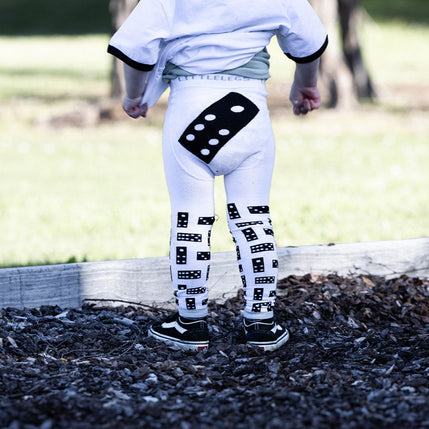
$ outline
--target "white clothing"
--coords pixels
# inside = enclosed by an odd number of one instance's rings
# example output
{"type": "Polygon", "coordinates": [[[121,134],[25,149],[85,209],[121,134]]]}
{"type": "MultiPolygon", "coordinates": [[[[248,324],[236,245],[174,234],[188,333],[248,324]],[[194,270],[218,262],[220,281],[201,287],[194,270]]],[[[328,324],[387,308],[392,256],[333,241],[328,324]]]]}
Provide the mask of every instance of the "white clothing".
{"type": "Polygon", "coordinates": [[[310,62],[322,55],[327,43],[326,31],[307,0],[140,0],[136,8],[111,39],[108,51],[132,67],[150,72],[142,103],[152,106],[167,86],[161,81],[166,62],[170,62],[192,75],[177,77],[170,82],[171,91],[164,124],[163,141],[164,168],[171,201],[171,236],[170,259],[172,279],[180,314],[185,317],[203,317],[207,315],[207,282],[210,264],[210,231],[215,218],[213,189],[215,176],[224,175],[229,227],[237,247],[237,254],[246,300],[244,316],[250,319],[266,319],[273,316],[278,265],[276,245],[269,215],[269,194],[274,161],[275,144],[266,101],[265,80],[260,80],[217,73],[243,66],[268,45],[273,36],[277,36],[278,43],[285,54],[297,62],[310,62]]]}
{"type": "Polygon", "coordinates": [[[110,40],[108,51],[132,67],[146,71],[156,68],[151,74],[144,100],[150,108],[168,86],[159,81],[167,60],[190,73],[199,75],[215,73],[245,65],[256,54],[269,44],[272,37],[276,35],[279,44],[284,53],[297,62],[306,62],[317,58],[323,51],[327,42],[326,32],[317,15],[306,0],[218,0],[214,1],[200,0],[141,0],[124,23],[110,40]]]}
{"type": "MultiPolygon", "coordinates": [[[[269,216],[269,193],[274,162],[275,146],[266,100],[265,81],[225,75],[179,77],[172,81],[168,107],[164,123],[163,140],[164,167],[171,201],[171,227],[170,258],[172,279],[180,314],[185,317],[203,317],[207,315],[208,292],[206,287],[210,264],[210,233],[215,215],[213,192],[215,175],[223,175],[227,199],[229,227],[237,247],[237,254],[245,295],[246,306],[243,313],[248,319],[267,318],[272,316],[277,278],[277,252],[269,216]],[[232,92],[239,93],[256,106],[258,110],[257,115],[223,146],[208,164],[198,157],[200,142],[189,151],[180,143],[181,135],[200,113],[232,92]]],[[[218,129],[225,129],[220,119],[218,129]]]]}

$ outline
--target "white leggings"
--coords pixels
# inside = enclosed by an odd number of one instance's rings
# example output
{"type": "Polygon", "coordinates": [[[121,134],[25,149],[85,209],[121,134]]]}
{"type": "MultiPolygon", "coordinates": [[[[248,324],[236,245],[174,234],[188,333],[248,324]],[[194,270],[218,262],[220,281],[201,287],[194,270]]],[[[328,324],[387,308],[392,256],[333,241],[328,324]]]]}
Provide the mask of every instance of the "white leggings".
{"type": "Polygon", "coordinates": [[[275,144],[266,102],[265,81],[224,75],[206,75],[204,76],[180,77],[172,81],[168,107],[164,123],[163,144],[164,167],[171,201],[171,235],[170,252],[171,274],[179,312],[184,317],[196,318],[206,316],[208,296],[207,286],[210,264],[210,235],[215,216],[214,199],[214,177],[223,174],[227,201],[228,224],[237,249],[237,255],[245,296],[244,317],[256,319],[272,317],[277,280],[278,257],[269,212],[269,196],[274,159],[275,144]]]}

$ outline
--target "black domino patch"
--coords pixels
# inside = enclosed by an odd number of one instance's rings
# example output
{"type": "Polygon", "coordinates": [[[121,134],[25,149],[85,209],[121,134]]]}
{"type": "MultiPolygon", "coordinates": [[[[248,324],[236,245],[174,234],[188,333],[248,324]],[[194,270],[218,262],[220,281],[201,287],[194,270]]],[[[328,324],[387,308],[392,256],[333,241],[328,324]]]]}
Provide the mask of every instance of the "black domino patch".
{"type": "Polygon", "coordinates": [[[272,268],[278,268],[279,264],[278,260],[276,259],[272,261],[272,268]]]}
{"type": "Polygon", "coordinates": [[[198,251],[197,254],[197,260],[201,260],[203,261],[210,260],[211,256],[211,255],[209,251],[198,251]]]}
{"type": "Polygon", "coordinates": [[[215,220],[215,217],[213,216],[211,217],[199,217],[198,222],[199,225],[213,225],[215,220]]]}
{"type": "Polygon", "coordinates": [[[262,310],[265,306],[266,310],[267,311],[272,311],[273,307],[271,303],[269,302],[264,302],[262,303],[256,303],[252,305],[252,312],[262,312],[262,310]]]}
{"type": "Polygon", "coordinates": [[[202,236],[201,234],[189,233],[178,233],[177,236],[177,240],[180,241],[199,242],[203,241],[202,240],[202,236]]]}
{"type": "Polygon", "coordinates": [[[178,278],[181,279],[200,279],[201,277],[201,270],[184,270],[182,271],[178,271],[178,278]]]}
{"type": "Polygon", "coordinates": [[[240,218],[240,215],[236,206],[234,203],[229,203],[228,205],[227,203],[228,214],[230,219],[236,219],[240,218]]]}
{"type": "Polygon", "coordinates": [[[247,242],[257,240],[258,238],[257,234],[255,232],[252,228],[249,227],[242,230],[242,232],[244,235],[247,241],[247,242]]]}
{"type": "Polygon", "coordinates": [[[252,214],[265,214],[269,213],[269,206],[248,206],[249,213],[252,214]]]}
{"type": "Polygon", "coordinates": [[[246,278],[243,274],[241,277],[242,284],[245,289],[247,287],[247,283],[246,278]]]}
{"type": "Polygon", "coordinates": [[[187,262],[187,248],[185,247],[176,247],[176,264],[186,264],[187,262]]]}
{"type": "Polygon", "coordinates": [[[241,259],[241,255],[240,251],[239,246],[236,246],[236,248],[237,260],[240,261],[241,259]]]}
{"type": "Polygon", "coordinates": [[[269,297],[271,298],[276,297],[276,292],[277,291],[273,290],[269,292],[269,297]]]}
{"type": "Polygon", "coordinates": [[[186,290],[187,286],[183,284],[179,284],[178,286],[178,290],[186,290]]]}
{"type": "Polygon", "coordinates": [[[177,219],[177,227],[186,228],[187,228],[188,224],[189,214],[186,212],[178,212],[177,219]]]}
{"type": "Polygon", "coordinates": [[[256,277],[255,280],[255,284],[274,284],[275,282],[275,276],[263,276],[261,277],[256,277]]]}
{"type": "Polygon", "coordinates": [[[266,235],[274,236],[274,233],[272,228],[263,228],[266,235]]]}
{"type": "Polygon", "coordinates": [[[259,111],[258,107],[250,100],[244,96],[235,92],[231,92],[211,105],[198,115],[188,126],[180,137],[179,142],[188,150],[204,162],[209,163],[224,145],[251,121],[259,111]]]}
{"type": "Polygon", "coordinates": [[[186,301],[186,307],[188,310],[192,310],[196,309],[196,305],[195,298],[186,298],[185,303],[186,301]]]}
{"type": "Polygon", "coordinates": [[[208,299],[207,298],[203,300],[202,301],[202,305],[205,306],[208,304],[208,299]]]}
{"type": "Polygon", "coordinates": [[[240,228],[247,226],[251,226],[259,224],[263,224],[263,221],[250,221],[248,222],[242,222],[236,223],[236,225],[239,229],[240,228]]]}
{"type": "Polygon", "coordinates": [[[253,272],[255,273],[264,272],[265,267],[264,266],[264,258],[260,257],[261,258],[253,258],[252,260],[253,272]]]}
{"type": "Polygon", "coordinates": [[[254,289],[253,298],[255,300],[261,300],[263,299],[263,295],[264,289],[262,288],[256,288],[254,289]]]}
{"type": "Polygon", "coordinates": [[[267,251],[274,251],[274,244],[272,243],[261,243],[263,244],[259,244],[251,246],[250,247],[251,253],[257,253],[267,251]]]}
{"type": "Polygon", "coordinates": [[[206,287],[198,287],[196,288],[191,288],[187,289],[186,293],[189,295],[204,294],[206,291],[207,290],[206,287]]]}

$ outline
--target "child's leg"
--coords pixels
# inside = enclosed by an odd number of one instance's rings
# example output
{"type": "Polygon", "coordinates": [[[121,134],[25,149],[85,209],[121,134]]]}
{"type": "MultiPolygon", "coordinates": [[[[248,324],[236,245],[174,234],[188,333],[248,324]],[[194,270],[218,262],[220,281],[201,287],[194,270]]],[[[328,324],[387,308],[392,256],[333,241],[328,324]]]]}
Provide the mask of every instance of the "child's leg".
{"type": "Polygon", "coordinates": [[[210,267],[210,235],[214,219],[214,199],[213,195],[214,177],[210,170],[196,158],[192,175],[185,170],[180,154],[164,148],[164,163],[171,204],[171,224],[170,257],[171,276],[179,312],[181,316],[188,318],[199,318],[207,316],[207,307],[208,295],[206,286],[210,267]]]}
{"type": "Polygon", "coordinates": [[[255,160],[249,159],[250,168],[245,164],[240,168],[225,176],[225,184],[227,195],[228,222],[230,230],[237,248],[237,254],[245,295],[245,303],[244,316],[249,319],[266,319],[272,317],[276,291],[278,266],[278,255],[269,213],[269,196],[274,154],[274,149],[268,149],[263,155],[259,154],[255,156],[255,160]]]}
{"type": "Polygon", "coordinates": [[[249,158],[240,168],[225,176],[225,185],[227,192],[228,214],[229,225],[237,247],[237,253],[245,294],[245,304],[243,324],[247,344],[259,347],[267,351],[276,350],[289,340],[289,331],[275,321],[273,312],[276,292],[278,265],[278,256],[271,223],[268,202],[274,156],[274,145],[267,132],[265,150],[249,158]]]}
{"type": "Polygon", "coordinates": [[[189,318],[201,318],[207,316],[207,309],[208,293],[206,285],[208,279],[210,267],[210,233],[214,218],[213,213],[205,206],[179,208],[176,204],[172,204],[172,221],[170,251],[170,258],[171,276],[174,288],[174,292],[180,315],[189,318]]]}

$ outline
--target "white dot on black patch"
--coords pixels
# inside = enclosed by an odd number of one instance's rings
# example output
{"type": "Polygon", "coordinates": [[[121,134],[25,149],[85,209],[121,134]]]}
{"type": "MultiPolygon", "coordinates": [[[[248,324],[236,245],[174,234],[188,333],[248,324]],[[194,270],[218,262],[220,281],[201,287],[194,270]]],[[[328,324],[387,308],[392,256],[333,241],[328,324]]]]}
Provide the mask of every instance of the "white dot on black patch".
{"type": "Polygon", "coordinates": [[[194,128],[196,131],[200,131],[204,130],[205,126],[202,124],[198,124],[194,126],[194,128]]]}
{"type": "Polygon", "coordinates": [[[240,105],[236,105],[231,107],[231,111],[235,113],[239,113],[243,111],[244,109],[244,107],[240,105]]]}
{"type": "Polygon", "coordinates": [[[202,149],[201,152],[202,155],[206,156],[210,154],[210,150],[208,149],[202,149]]]}
{"type": "Polygon", "coordinates": [[[189,134],[187,135],[186,136],[186,140],[191,141],[195,140],[195,136],[193,134],[189,134]]]}
{"type": "Polygon", "coordinates": [[[211,139],[207,142],[210,143],[208,144],[214,146],[219,144],[219,140],[217,139],[211,139]]]}
{"type": "Polygon", "coordinates": [[[223,136],[229,135],[230,131],[227,129],[220,129],[218,133],[223,136]]]}
{"type": "Polygon", "coordinates": [[[205,117],[206,120],[208,121],[212,121],[216,119],[216,116],[213,114],[207,114],[205,117]]]}

